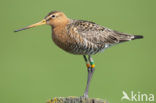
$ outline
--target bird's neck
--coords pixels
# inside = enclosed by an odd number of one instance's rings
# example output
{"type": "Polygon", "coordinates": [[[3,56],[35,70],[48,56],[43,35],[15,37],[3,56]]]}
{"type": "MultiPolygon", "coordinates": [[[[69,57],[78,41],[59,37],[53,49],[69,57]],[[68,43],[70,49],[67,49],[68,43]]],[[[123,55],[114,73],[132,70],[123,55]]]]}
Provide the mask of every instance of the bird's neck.
{"type": "Polygon", "coordinates": [[[53,27],[51,28],[57,28],[65,26],[70,22],[70,19],[66,18],[64,19],[57,19],[57,20],[53,22],[51,26],[53,27]]]}
{"type": "Polygon", "coordinates": [[[52,35],[53,41],[54,39],[62,42],[65,42],[67,37],[66,25],[61,25],[54,27],[52,25],[52,35]]]}
{"type": "Polygon", "coordinates": [[[52,28],[52,38],[55,44],[60,47],[60,48],[65,49],[66,46],[67,48],[67,42],[70,41],[68,36],[67,33],[66,26],[60,25],[61,26],[53,27],[52,28]]]}
{"type": "Polygon", "coordinates": [[[70,19],[65,19],[67,20],[61,21],[63,22],[57,25],[51,25],[52,30],[52,34],[58,36],[64,36],[64,35],[66,32],[66,26],[70,23],[70,19]]]}

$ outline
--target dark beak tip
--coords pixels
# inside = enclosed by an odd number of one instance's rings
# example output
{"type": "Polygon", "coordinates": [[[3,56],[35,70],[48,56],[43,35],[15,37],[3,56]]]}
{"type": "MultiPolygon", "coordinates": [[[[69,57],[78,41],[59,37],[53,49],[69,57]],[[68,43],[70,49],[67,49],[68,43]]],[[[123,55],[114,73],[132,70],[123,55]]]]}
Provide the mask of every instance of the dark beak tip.
{"type": "Polygon", "coordinates": [[[13,32],[17,32],[27,29],[29,29],[25,27],[25,28],[18,29],[13,32]]]}
{"type": "Polygon", "coordinates": [[[12,31],[15,32],[19,32],[16,30],[12,31]]]}

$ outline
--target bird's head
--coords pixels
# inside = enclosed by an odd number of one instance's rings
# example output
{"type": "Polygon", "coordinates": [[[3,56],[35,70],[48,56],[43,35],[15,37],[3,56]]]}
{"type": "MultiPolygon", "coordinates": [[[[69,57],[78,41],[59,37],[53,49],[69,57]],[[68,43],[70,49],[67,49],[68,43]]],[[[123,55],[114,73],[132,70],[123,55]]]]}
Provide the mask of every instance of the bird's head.
{"type": "Polygon", "coordinates": [[[47,24],[53,27],[55,27],[61,25],[67,24],[69,21],[69,20],[63,12],[57,11],[53,11],[49,13],[44,19],[39,22],[28,26],[14,31],[16,32],[21,31],[27,29],[41,25],[47,24]]]}
{"type": "Polygon", "coordinates": [[[45,18],[47,24],[52,26],[55,27],[59,25],[62,25],[67,23],[69,19],[68,19],[64,13],[59,11],[53,11],[49,13],[45,18]]]}

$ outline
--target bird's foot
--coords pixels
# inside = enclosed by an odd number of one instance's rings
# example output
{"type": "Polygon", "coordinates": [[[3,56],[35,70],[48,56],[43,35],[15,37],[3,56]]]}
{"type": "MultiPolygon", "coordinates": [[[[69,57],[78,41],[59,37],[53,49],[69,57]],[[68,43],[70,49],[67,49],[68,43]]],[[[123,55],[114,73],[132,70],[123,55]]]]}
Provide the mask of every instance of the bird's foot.
{"type": "Polygon", "coordinates": [[[85,94],[84,95],[80,97],[84,98],[88,98],[88,94],[83,93],[85,94]]]}

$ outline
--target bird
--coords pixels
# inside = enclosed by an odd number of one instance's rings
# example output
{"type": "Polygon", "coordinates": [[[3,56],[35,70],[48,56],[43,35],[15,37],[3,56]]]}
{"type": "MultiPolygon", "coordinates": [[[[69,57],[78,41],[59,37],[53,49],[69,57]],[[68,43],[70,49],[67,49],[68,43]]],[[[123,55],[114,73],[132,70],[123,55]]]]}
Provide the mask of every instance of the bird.
{"type": "Polygon", "coordinates": [[[117,44],[123,43],[124,42],[143,38],[143,36],[141,35],[136,35],[119,32],[100,25],[90,21],[84,20],[77,20],[68,18],[62,11],[51,11],[44,19],[39,22],[25,27],[20,29],[15,30],[14,32],[16,32],[31,28],[41,25],[46,24],[51,26],[52,34],[52,39],[56,45],[65,51],[72,54],[77,55],[82,55],[85,61],[88,73],[86,87],[84,92],[83,97],[88,97],[88,93],[91,79],[95,70],[95,65],[92,55],[94,55],[105,50],[105,49],[117,44]]]}

